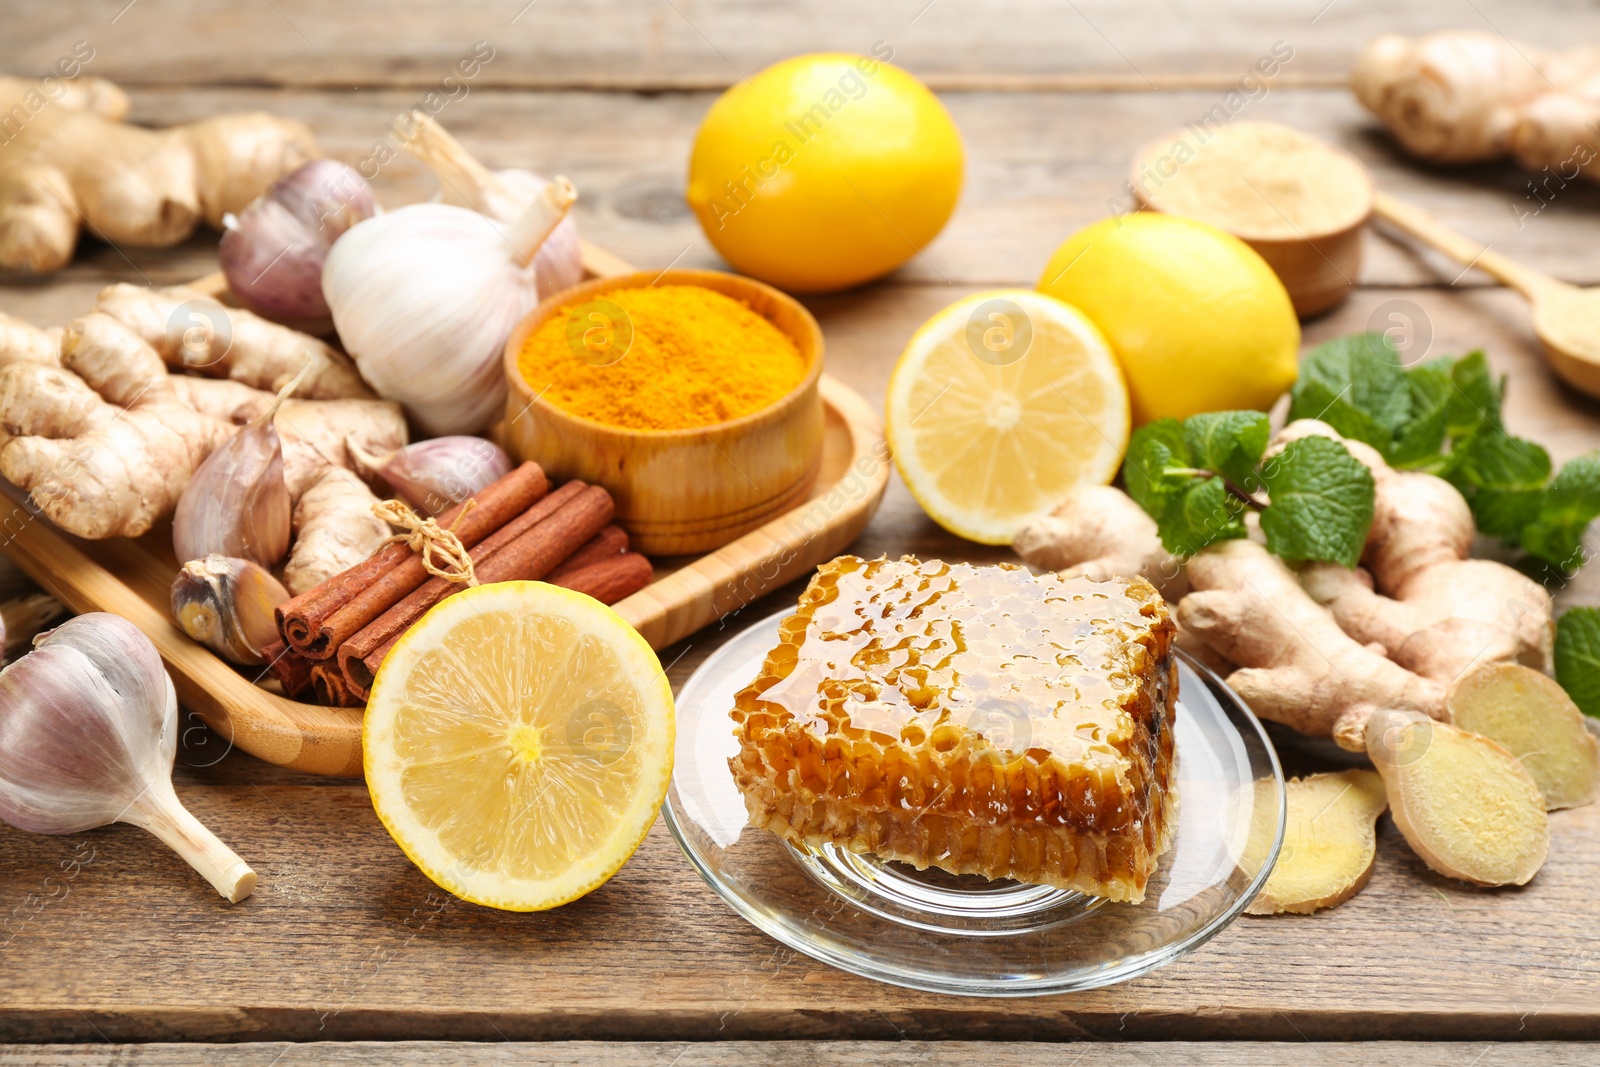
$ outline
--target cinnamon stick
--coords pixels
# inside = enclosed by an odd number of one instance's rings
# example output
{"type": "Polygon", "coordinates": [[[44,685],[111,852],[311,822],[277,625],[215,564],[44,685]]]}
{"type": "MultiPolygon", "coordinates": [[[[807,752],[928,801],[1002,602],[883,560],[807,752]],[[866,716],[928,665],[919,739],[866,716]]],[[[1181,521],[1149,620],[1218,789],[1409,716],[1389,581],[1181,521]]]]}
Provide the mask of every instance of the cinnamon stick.
{"type": "MultiPolygon", "coordinates": [[[[535,580],[543,577],[608,524],[614,514],[614,503],[609,493],[601,487],[578,484],[582,487],[542,519],[524,525],[521,533],[487,553],[471,552],[480,584],[517,580],[535,580]]],[[[350,691],[364,698],[369,692],[379,666],[397,640],[433,605],[466,587],[437,577],[424,584],[341,645],[336,656],[350,691]]],[[[570,483],[551,495],[552,499],[575,483],[570,483]]]]}
{"type": "Polygon", "coordinates": [[[629,544],[628,535],[621,527],[609,524],[543,578],[553,584],[564,584],[559,580],[567,575],[626,552],[629,544]]]}
{"type": "MultiPolygon", "coordinates": [[[[352,658],[359,659],[405,630],[433,605],[461,587],[444,578],[432,577],[396,603],[341,645],[337,653],[341,663],[352,658]]],[[[468,552],[475,569],[480,568],[494,555],[539,524],[555,515],[592,487],[575,479],[561,486],[475,546],[468,552]]],[[[480,584],[487,582],[480,571],[478,575],[480,584]]]]}
{"type": "MultiPolygon", "coordinates": [[[[276,613],[285,642],[311,660],[331,658],[342,643],[429,578],[420,557],[403,543],[388,544],[374,556],[280,606],[276,613]]],[[[454,529],[464,545],[470,548],[545,496],[550,485],[539,465],[526,462],[474,496],[476,504],[468,510],[463,502],[439,516],[439,525],[454,529]]]]}
{"type": "Polygon", "coordinates": [[[283,642],[277,642],[262,649],[268,671],[279,681],[286,697],[296,701],[312,691],[311,662],[300,655],[283,642]]]}
{"type": "Polygon", "coordinates": [[[613,604],[649,585],[653,576],[653,568],[648,559],[639,553],[626,552],[579,569],[558,578],[553,574],[549,578],[552,583],[591,596],[607,605],[613,604]]]}
{"type": "Polygon", "coordinates": [[[312,666],[310,674],[317,702],[325,706],[334,707],[360,707],[365,700],[355,697],[349,690],[342,674],[333,664],[324,662],[312,666]]]}

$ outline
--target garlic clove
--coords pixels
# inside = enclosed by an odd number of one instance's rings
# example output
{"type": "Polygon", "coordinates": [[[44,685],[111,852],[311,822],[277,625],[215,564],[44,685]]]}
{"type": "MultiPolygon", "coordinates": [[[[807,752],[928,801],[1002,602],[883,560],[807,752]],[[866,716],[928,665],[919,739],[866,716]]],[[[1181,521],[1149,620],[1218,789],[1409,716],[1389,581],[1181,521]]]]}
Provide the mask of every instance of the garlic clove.
{"type": "Polygon", "coordinates": [[[71,620],[38,638],[36,649],[0,671],[0,819],[26,831],[56,834],[78,832],[120,821],[143,827],[166,842],[232,903],[247,897],[256,885],[255,873],[180,805],[170,782],[177,738],[177,702],[174,687],[149,639],[128,621],[106,613],[90,613],[71,620]]]}
{"type": "Polygon", "coordinates": [[[279,180],[235,218],[225,218],[226,231],[219,246],[220,263],[231,288],[250,309],[279,318],[327,319],[329,311],[321,289],[321,273],[330,246],[352,225],[378,212],[370,187],[355,169],[331,159],[312,160],[279,180]]]}
{"type": "Polygon", "coordinates": [[[509,456],[492,442],[480,437],[456,435],[436,438],[414,443],[381,457],[369,454],[352,439],[346,445],[364,476],[384,481],[407,505],[428,514],[435,514],[463,501],[510,472],[513,465],[509,456]]]}
{"type": "Polygon", "coordinates": [[[287,555],[291,537],[292,504],[284,474],[283,448],[274,421],[279,406],[303,377],[304,371],[281,391],[271,407],[212,452],[191,477],[179,499],[173,520],[173,547],[177,560],[196,560],[212,554],[248,559],[266,568],[275,565],[287,555]]]}
{"type": "Polygon", "coordinates": [[[286,589],[273,575],[249,560],[213,555],[185,563],[172,583],[171,602],[173,616],[185,633],[231,662],[242,665],[258,665],[266,661],[262,650],[280,639],[273,609],[290,598],[286,589]]]}

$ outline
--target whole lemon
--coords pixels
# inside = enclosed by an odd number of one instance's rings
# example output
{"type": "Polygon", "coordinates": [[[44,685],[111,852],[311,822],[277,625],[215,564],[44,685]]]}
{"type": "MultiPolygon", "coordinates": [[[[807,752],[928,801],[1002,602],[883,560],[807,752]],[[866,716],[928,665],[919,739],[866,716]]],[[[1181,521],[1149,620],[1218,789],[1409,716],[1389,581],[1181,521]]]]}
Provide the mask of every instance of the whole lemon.
{"type": "Polygon", "coordinates": [[[687,198],[715,249],[738,270],[790,291],[815,292],[847,288],[887,273],[910,258],[939,233],[953,211],[961,190],[964,158],[960,135],[945,107],[918,79],[884,61],[893,51],[879,47],[879,57],[833,54],[804,55],[780,62],[725,92],[710,108],[696,136],[690,159],[687,198]]]}
{"type": "Polygon", "coordinates": [[[1104,219],[1080,230],[1059,247],[1042,275],[1037,288],[1080,309],[1106,335],[1126,374],[1136,424],[1166,417],[1181,418],[1205,411],[1269,408],[1296,380],[1300,327],[1283,284],[1259,254],[1237,238],[1203,223],[1173,215],[1142,212],[1104,219]]]}

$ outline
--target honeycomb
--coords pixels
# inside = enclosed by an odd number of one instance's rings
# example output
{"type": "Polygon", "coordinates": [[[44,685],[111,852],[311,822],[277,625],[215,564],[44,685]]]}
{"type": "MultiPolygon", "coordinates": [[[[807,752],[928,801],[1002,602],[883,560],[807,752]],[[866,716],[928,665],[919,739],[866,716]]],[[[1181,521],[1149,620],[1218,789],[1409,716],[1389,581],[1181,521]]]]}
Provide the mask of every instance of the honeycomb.
{"type": "Polygon", "coordinates": [[[1172,720],[1177,677],[1170,649],[1174,627],[1161,595],[1143,579],[1107,581],[1034,575],[1022,567],[842,557],[819,567],[754,682],[738,693],[732,715],[741,751],[729,761],[753,824],[810,849],[826,842],[911,865],[1061,887],[1120,901],[1138,902],[1175,825],[1172,720]]]}

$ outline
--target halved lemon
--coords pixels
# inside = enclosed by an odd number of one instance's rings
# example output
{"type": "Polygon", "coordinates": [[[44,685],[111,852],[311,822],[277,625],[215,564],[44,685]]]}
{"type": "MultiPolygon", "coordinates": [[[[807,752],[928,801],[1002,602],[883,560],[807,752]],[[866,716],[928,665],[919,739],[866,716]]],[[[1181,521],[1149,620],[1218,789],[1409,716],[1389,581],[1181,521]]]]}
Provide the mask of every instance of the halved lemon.
{"type": "Polygon", "coordinates": [[[887,432],[896,465],[914,497],[937,523],[959,536],[986,544],[1007,544],[1024,524],[1051,511],[1078,486],[1109,483],[1118,471],[1131,432],[1128,390],[1114,354],[1100,332],[1078,309],[1037,291],[1014,289],[975,294],[944,308],[919,328],[898,361],[887,389],[887,432]]]}
{"type": "Polygon", "coordinates": [[[468,901],[506,910],[539,911],[574,900],[609,880],[641,844],[665,796],[673,761],[674,705],[670,686],[653,650],[618,614],[588,596],[539,582],[508,582],[466,589],[435,606],[400,639],[376,675],[363,727],[365,776],[376,813],[402,850],[435,884],[468,901]]]}

